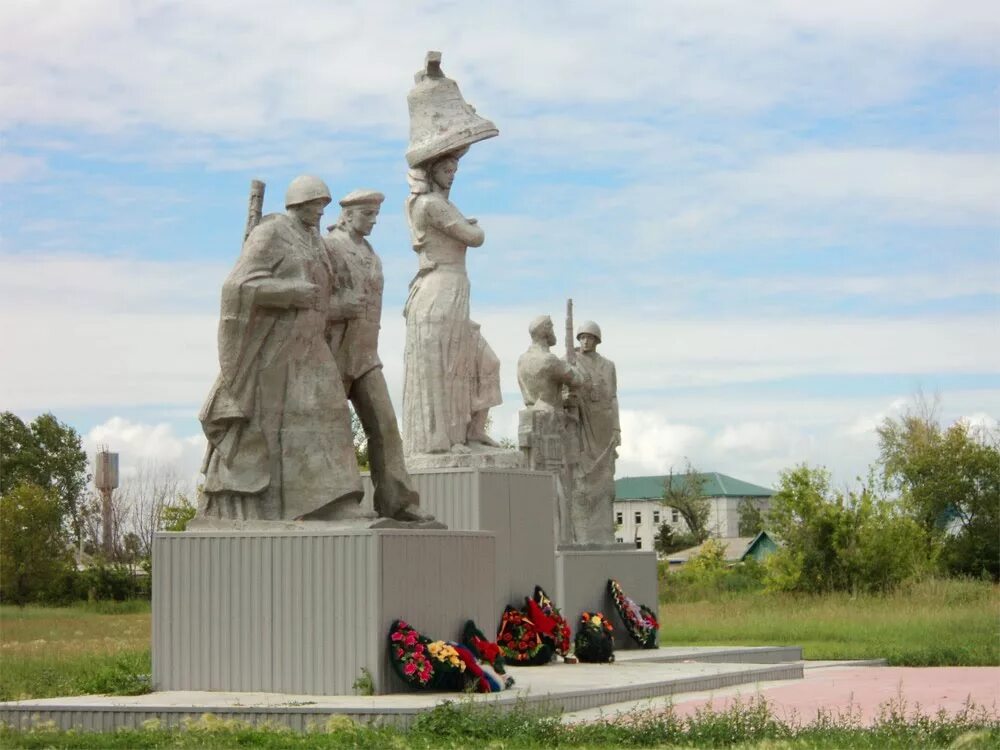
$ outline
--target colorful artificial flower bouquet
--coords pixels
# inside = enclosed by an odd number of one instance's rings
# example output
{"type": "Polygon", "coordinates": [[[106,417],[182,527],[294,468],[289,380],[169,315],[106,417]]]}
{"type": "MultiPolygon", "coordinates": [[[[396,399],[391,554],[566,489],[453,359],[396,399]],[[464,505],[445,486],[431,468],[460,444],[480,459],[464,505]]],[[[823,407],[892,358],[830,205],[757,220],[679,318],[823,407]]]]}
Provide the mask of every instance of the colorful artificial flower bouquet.
{"type": "Polygon", "coordinates": [[[658,648],[658,632],[659,626],[653,612],[647,606],[637,604],[634,600],[627,596],[618,582],[613,579],[608,579],[608,588],[616,610],[625,625],[627,631],[642,649],[653,649],[658,648]]]}
{"type": "Polygon", "coordinates": [[[550,644],[558,655],[566,657],[570,650],[571,644],[571,635],[569,625],[558,609],[540,586],[536,585],[534,591],[533,597],[526,601],[529,616],[533,621],[539,631],[543,641],[550,644]]]}
{"type": "Polygon", "coordinates": [[[506,663],[518,666],[533,666],[547,664],[553,659],[554,647],[543,640],[534,622],[523,612],[511,606],[507,606],[503,613],[498,631],[497,642],[506,663]]]}
{"type": "Polygon", "coordinates": [[[390,628],[389,639],[390,660],[396,672],[403,681],[417,688],[429,688],[433,686],[435,671],[430,659],[430,654],[427,648],[431,641],[420,634],[403,620],[395,620],[390,628]]]}
{"type": "Polygon", "coordinates": [[[500,678],[491,668],[480,666],[471,650],[460,644],[439,640],[433,641],[423,636],[403,620],[396,620],[391,625],[389,635],[389,657],[394,669],[401,679],[408,684],[419,689],[430,689],[460,691],[468,690],[485,693],[498,691],[510,686],[514,680],[500,678]]]}
{"type": "Polygon", "coordinates": [[[613,627],[607,617],[602,613],[582,612],[574,643],[574,652],[579,661],[591,663],[608,663],[614,661],[614,650],[613,627]]]}

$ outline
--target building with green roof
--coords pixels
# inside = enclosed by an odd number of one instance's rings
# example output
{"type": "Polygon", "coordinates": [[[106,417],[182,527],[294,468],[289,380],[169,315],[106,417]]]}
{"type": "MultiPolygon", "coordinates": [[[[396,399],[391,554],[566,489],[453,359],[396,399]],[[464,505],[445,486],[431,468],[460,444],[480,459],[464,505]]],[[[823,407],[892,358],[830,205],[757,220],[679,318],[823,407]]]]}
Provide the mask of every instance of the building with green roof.
{"type": "MultiPolygon", "coordinates": [[[[687,533],[688,527],[678,512],[661,504],[666,482],[670,479],[677,487],[687,479],[684,474],[666,475],[619,478],[615,482],[616,496],[614,507],[617,540],[624,542],[634,541],[642,549],[652,549],[661,524],[668,523],[679,533],[687,533]]],[[[711,535],[722,538],[738,537],[740,508],[743,503],[753,503],[762,513],[769,509],[774,490],[716,472],[698,473],[702,486],[702,495],[710,501],[709,526],[711,535]]]]}

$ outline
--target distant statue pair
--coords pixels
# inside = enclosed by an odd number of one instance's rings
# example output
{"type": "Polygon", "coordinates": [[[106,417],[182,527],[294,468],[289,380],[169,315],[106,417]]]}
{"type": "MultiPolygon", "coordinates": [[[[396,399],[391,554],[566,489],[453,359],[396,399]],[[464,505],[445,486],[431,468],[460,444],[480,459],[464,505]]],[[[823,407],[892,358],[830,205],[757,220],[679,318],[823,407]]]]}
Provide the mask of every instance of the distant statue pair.
{"type": "Polygon", "coordinates": [[[596,352],[602,340],[600,327],[592,321],[583,322],[575,336],[580,348],[574,349],[568,342],[565,361],[549,351],[557,341],[550,316],[539,316],[528,327],[533,344],[518,360],[518,381],[526,407],[519,415],[519,444],[525,456],[528,468],[555,472],[558,481],[557,504],[557,536],[561,544],[613,543],[614,470],[618,447],[621,443],[615,364],[596,352]]]}
{"type": "Polygon", "coordinates": [[[420,511],[404,465],[400,435],[377,352],[383,285],[381,264],[365,237],[372,232],[384,195],[370,190],[354,191],[341,200],[342,214],[325,239],[319,235],[319,221],[331,197],[323,180],[304,175],[291,182],[285,198],[287,213],[264,216],[246,239],[240,259],[224,283],[219,334],[220,373],[200,414],[208,443],[201,515],[207,518],[254,520],[372,521],[378,516],[405,522],[426,522],[431,519],[420,511]],[[375,495],[375,514],[361,509],[362,487],[354,452],[348,397],[367,434],[375,495]]]}

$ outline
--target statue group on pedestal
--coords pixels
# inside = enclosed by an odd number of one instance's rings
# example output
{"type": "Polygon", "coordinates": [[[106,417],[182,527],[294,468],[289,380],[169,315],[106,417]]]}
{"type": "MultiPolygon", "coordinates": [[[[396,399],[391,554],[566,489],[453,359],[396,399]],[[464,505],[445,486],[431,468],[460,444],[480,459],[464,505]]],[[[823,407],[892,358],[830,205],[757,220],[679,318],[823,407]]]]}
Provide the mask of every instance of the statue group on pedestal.
{"type": "Polygon", "coordinates": [[[433,519],[420,511],[403,459],[402,442],[377,351],[383,286],[381,263],[365,237],[373,230],[384,195],[372,190],[356,190],[341,200],[342,214],[325,238],[319,234],[319,221],[331,198],[326,184],[317,177],[301,176],[290,183],[285,200],[287,213],[264,216],[249,232],[240,258],[223,286],[219,338],[220,373],[199,416],[209,442],[203,467],[205,478],[200,515],[205,518],[241,521],[279,520],[371,522],[380,517],[406,523],[428,523],[433,519]],[[360,508],[363,491],[355,455],[348,398],[368,437],[374,496],[374,513],[360,508]]]}
{"type": "MultiPolygon", "coordinates": [[[[475,218],[465,217],[448,198],[460,159],[473,143],[499,135],[496,125],[478,115],[440,68],[440,53],[430,52],[408,98],[410,112],[409,185],[405,211],[419,265],[405,304],[406,331],[402,431],[389,396],[378,349],[384,279],[380,261],[368,241],[385,195],[374,190],[355,190],[340,200],[341,217],[321,237],[318,225],[332,195],[321,178],[301,175],[290,184],[285,197],[286,213],[261,216],[264,185],[255,181],[251,193],[251,210],[241,256],[223,284],[218,344],[221,371],[199,415],[208,441],[199,518],[226,521],[313,521],[436,525],[421,509],[406,464],[440,456],[469,465],[522,465],[519,452],[501,450],[487,433],[489,408],[501,404],[499,361],[470,315],[466,250],[483,245],[486,236],[475,218]],[[368,439],[374,512],[361,508],[363,488],[356,462],[349,401],[368,439]]],[[[551,318],[541,317],[531,324],[532,346],[518,362],[518,378],[527,408],[521,415],[521,446],[529,468],[554,471],[560,479],[559,542],[603,543],[613,541],[612,511],[614,462],[620,441],[614,365],[595,352],[602,336],[596,324],[585,323],[578,332],[579,350],[569,347],[565,361],[548,352],[555,339],[551,318]]]]}
{"type": "MultiPolygon", "coordinates": [[[[597,346],[602,341],[600,328],[592,321],[583,322],[576,336],[579,349],[568,340],[566,358],[562,360],[549,350],[557,341],[550,316],[539,316],[528,326],[532,344],[518,360],[518,381],[526,408],[519,413],[519,444],[525,456],[528,468],[555,472],[557,479],[557,537],[560,544],[613,544],[614,470],[618,447],[621,443],[617,396],[617,381],[614,363],[597,353],[597,346]]],[[[568,334],[572,339],[572,321],[568,316],[568,334]]]]}

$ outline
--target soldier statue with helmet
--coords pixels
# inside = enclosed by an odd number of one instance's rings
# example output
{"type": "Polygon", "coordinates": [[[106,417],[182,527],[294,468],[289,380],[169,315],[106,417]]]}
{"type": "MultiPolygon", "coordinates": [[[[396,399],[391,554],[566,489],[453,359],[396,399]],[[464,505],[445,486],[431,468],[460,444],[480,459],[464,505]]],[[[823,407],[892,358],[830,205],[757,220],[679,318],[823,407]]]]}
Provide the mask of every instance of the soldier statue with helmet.
{"type": "Polygon", "coordinates": [[[583,377],[583,384],[574,389],[571,397],[578,413],[580,454],[571,503],[571,523],[577,542],[596,543],[612,543],[614,539],[612,516],[615,496],[614,477],[617,449],[621,441],[615,364],[596,352],[602,340],[601,329],[594,321],[586,321],[578,327],[576,338],[580,346],[574,351],[574,364],[583,377]]]}
{"type": "Polygon", "coordinates": [[[288,213],[264,216],[246,238],[240,258],[223,285],[218,339],[220,372],[199,416],[209,443],[202,469],[205,475],[198,520],[369,520],[376,516],[361,509],[362,487],[354,455],[350,418],[342,379],[326,337],[330,303],[337,278],[319,231],[320,218],[332,198],[326,184],[318,177],[300,176],[291,182],[284,201],[288,213]]]}

